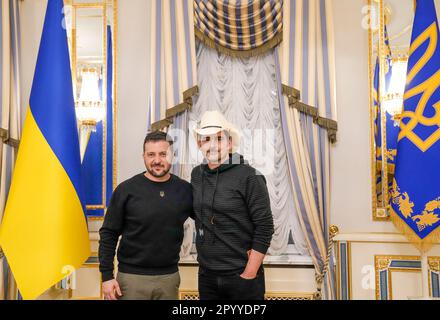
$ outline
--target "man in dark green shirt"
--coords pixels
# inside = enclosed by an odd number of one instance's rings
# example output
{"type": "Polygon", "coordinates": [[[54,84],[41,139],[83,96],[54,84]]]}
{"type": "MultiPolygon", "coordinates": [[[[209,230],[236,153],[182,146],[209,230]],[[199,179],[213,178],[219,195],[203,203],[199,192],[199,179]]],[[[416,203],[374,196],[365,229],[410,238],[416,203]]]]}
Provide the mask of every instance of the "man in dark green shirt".
{"type": "Polygon", "coordinates": [[[239,145],[239,133],[218,111],[207,111],[202,117],[199,127],[194,130],[197,143],[205,159],[204,163],[194,168],[191,177],[193,192],[196,233],[196,243],[199,266],[198,288],[201,300],[240,300],[263,300],[265,292],[265,277],[262,263],[271,242],[274,226],[269,196],[264,176],[251,166],[236,151],[239,145]]]}
{"type": "Polygon", "coordinates": [[[178,290],[180,283],[178,268],[179,254],[184,234],[183,229],[184,222],[192,213],[192,190],[190,184],[174,175],[169,173],[172,161],[172,142],[169,136],[161,132],[152,132],[146,136],[144,143],[144,160],[147,171],[137,175],[121,183],[113,193],[100,233],[99,251],[100,269],[102,276],[104,297],[109,300],[124,299],[165,299],[169,300],[178,298],[178,290]],[[116,247],[120,236],[122,236],[117,252],[118,266],[118,273],[115,280],[113,275],[114,269],[113,265],[116,247]]]}

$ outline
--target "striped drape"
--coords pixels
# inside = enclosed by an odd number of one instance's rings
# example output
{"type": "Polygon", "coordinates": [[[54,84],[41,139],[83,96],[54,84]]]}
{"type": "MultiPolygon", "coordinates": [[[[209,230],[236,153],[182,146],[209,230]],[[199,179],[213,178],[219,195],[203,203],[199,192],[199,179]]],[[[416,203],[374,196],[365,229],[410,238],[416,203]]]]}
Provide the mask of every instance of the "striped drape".
{"type": "Polygon", "coordinates": [[[148,116],[148,126],[153,130],[160,130],[166,128],[175,121],[180,122],[191,104],[191,98],[196,90],[197,79],[196,68],[194,27],[193,22],[193,0],[153,0],[151,14],[151,76],[152,80],[148,116]]]}
{"type": "MultiPolygon", "coordinates": [[[[1,103],[0,116],[0,121],[1,125],[0,132],[2,142],[0,150],[0,164],[1,168],[0,177],[0,221],[1,221],[5,206],[8,193],[20,135],[20,95],[19,62],[20,38],[18,0],[3,0],[0,7],[0,28],[0,42],[1,46],[0,51],[0,99],[1,103]]],[[[5,258],[0,258],[0,300],[5,299],[14,300],[19,297],[16,285],[5,258]]]]}
{"type": "Polygon", "coordinates": [[[279,44],[282,40],[283,20],[283,0],[231,0],[194,0],[194,15],[195,33],[197,38],[209,46],[223,53],[239,57],[245,57],[254,56],[263,53],[279,44]]]}
{"type": "MultiPolygon", "coordinates": [[[[330,143],[334,141],[337,128],[335,101],[335,80],[332,13],[329,0],[291,0],[280,3],[284,21],[279,23],[284,39],[280,46],[276,48],[275,62],[278,74],[280,104],[283,132],[291,180],[294,192],[293,203],[317,272],[318,288],[324,285],[323,296],[327,299],[334,299],[334,266],[328,253],[330,244],[329,233],[330,187],[330,143]],[[294,87],[301,91],[301,103],[294,87]],[[329,270],[325,273],[326,265],[329,270]]],[[[196,34],[204,43],[212,46],[216,37],[220,39],[220,21],[226,26],[230,26],[230,20],[225,25],[225,12],[236,18],[239,12],[235,9],[235,16],[232,8],[243,8],[247,4],[274,5],[277,1],[178,1],[155,1],[153,3],[152,18],[152,86],[149,113],[149,121],[152,129],[178,128],[188,132],[188,115],[186,111],[192,102],[187,100],[196,90],[190,89],[197,84],[193,27],[189,22],[194,21],[196,34]],[[201,32],[197,20],[203,12],[205,26],[213,25],[214,38],[209,39],[206,29],[201,32]],[[181,93],[189,89],[188,93],[181,100],[181,93]],[[221,3],[223,10],[216,10],[221,3]],[[223,20],[218,20],[221,13],[223,20]],[[186,83],[181,80],[188,78],[186,83]]],[[[217,43],[213,47],[220,51],[226,48],[231,55],[232,46],[224,47],[217,43]]],[[[252,29],[259,21],[248,20],[248,27],[252,29]]],[[[246,48],[237,46],[233,52],[247,52],[246,48]]],[[[182,169],[174,168],[176,174],[182,174],[182,169]]],[[[177,155],[179,160],[185,159],[185,155],[177,155]]],[[[245,29],[235,26],[235,31],[245,29]]],[[[236,23],[238,19],[231,19],[236,23]]]]}
{"type": "MultiPolygon", "coordinates": [[[[319,281],[325,266],[331,258],[327,253],[329,244],[330,172],[330,141],[328,132],[331,127],[335,128],[336,111],[335,106],[335,79],[332,12],[330,0],[293,0],[284,2],[284,22],[283,26],[284,40],[278,48],[277,63],[279,70],[279,84],[300,90],[302,100],[306,106],[299,109],[288,89],[279,88],[281,114],[292,184],[294,189],[294,203],[317,273],[319,281]],[[316,108],[307,108],[307,104],[316,108]]],[[[334,299],[334,275],[333,264],[329,263],[330,269],[323,281],[323,298],[334,299]]]]}

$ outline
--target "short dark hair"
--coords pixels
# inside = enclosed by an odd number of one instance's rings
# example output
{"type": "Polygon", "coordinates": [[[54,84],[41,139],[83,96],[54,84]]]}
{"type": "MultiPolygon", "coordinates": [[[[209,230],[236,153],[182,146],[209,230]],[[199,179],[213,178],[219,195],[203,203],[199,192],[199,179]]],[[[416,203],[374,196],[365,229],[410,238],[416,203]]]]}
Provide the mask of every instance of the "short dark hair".
{"type": "Polygon", "coordinates": [[[149,142],[167,141],[171,147],[173,144],[173,139],[167,133],[159,131],[152,131],[147,134],[144,140],[143,149],[144,153],[145,151],[145,144],[149,142]]]}

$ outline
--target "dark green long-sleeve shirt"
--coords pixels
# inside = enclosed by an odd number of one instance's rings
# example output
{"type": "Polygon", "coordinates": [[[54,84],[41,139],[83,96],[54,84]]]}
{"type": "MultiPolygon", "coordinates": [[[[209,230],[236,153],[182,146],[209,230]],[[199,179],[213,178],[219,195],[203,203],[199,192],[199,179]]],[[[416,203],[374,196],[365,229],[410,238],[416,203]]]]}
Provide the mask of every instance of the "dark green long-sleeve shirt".
{"type": "Polygon", "coordinates": [[[242,271],[246,266],[248,259],[247,251],[252,249],[261,253],[265,254],[269,248],[274,230],[273,218],[270,206],[270,201],[265,178],[244,161],[243,157],[238,154],[234,154],[227,163],[222,164],[218,169],[212,170],[205,163],[193,169],[191,180],[193,188],[194,210],[197,236],[196,243],[199,264],[202,268],[219,272],[229,272],[242,271]]]}

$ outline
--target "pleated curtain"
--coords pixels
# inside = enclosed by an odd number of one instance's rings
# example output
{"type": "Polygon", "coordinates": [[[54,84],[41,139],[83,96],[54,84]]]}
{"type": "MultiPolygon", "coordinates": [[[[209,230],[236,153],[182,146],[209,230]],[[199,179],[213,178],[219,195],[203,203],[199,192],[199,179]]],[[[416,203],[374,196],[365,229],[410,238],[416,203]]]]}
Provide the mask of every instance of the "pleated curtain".
{"type": "MultiPolygon", "coordinates": [[[[327,130],[318,124],[313,117],[299,111],[290,105],[288,97],[284,95],[280,102],[281,113],[288,160],[290,168],[290,177],[294,190],[294,202],[318,276],[322,275],[324,266],[327,259],[330,268],[323,282],[323,299],[335,299],[334,270],[332,260],[327,254],[329,242],[330,204],[330,143],[327,130]]],[[[333,26],[331,6],[331,2],[327,0],[297,0],[284,2],[284,23],[283,28],[284,40],[277,49],[278,53],[277,63],[279,72],[279,96],[282,97],[282,91],[281,84],[301,90],[301,101],[318,109],[318,116],[336,121],[333,26]]]]}
{"type": "MultiPolygon", "coordinates": [[[[0,116],[0,121],[1,125],[0,132],[1,136],[0,161],[1,168],[0,177],[0,223],[3,214],[9,189],[19,141],[21,133],[20,122],[20,78],[19,65],[20,43],[19,3],[18,0],[2,0],[0,8],[0,42],[1,46],[0,51],[0,99],[1,103],[0,116]]],[[[14,280],[5,258],[0,258],[0,300],[14,300],[19,297],[16,284],[14,280]]]]}

